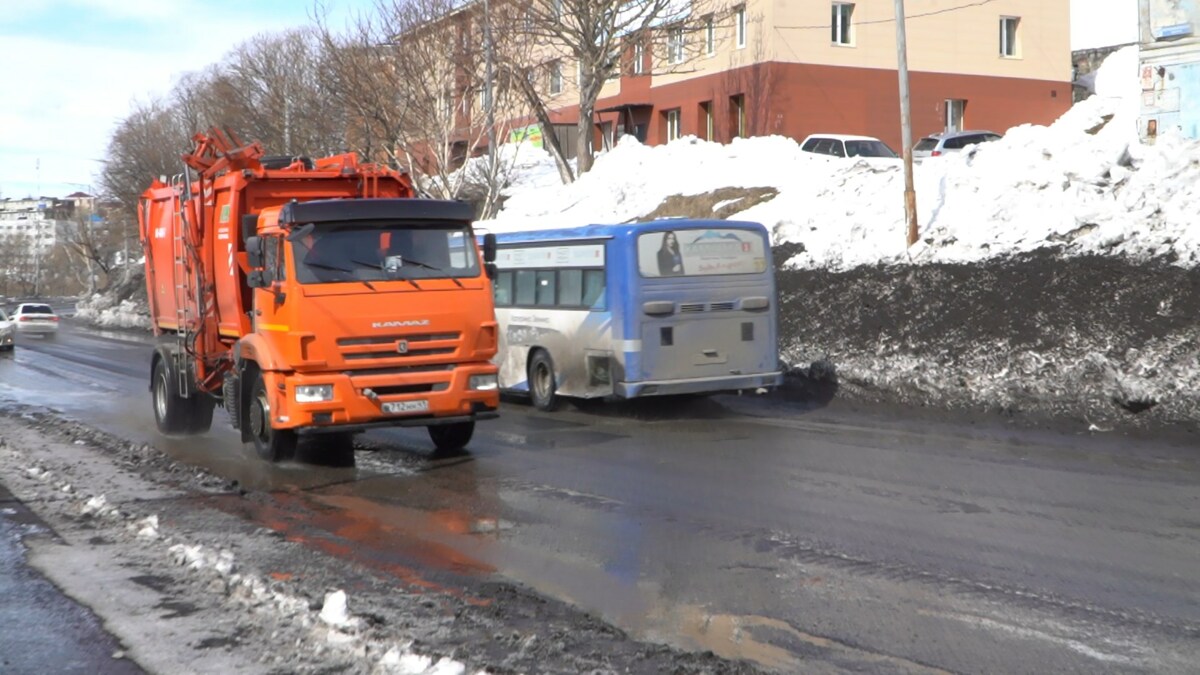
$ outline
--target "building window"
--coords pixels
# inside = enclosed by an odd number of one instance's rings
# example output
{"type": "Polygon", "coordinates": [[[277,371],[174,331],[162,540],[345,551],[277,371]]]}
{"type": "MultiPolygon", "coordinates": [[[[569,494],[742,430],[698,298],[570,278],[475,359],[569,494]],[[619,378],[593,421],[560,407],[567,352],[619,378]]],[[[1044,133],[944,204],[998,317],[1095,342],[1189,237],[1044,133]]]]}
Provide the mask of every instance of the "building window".
{"type": "Polygon", "coordinates": [[[680,126],[681,122],[680,109],[673,109],[665,112],[666,128],[666,137],[668,142],[678,139],[680,136],[680,126]]]}
{"type": "Polygon", "coordinates": [[[714,141],[714,121],[711,101],[705,101],[700,104],[700,113],[703,137],[707,141],[714,141]]]}
{"type": "Polygon", "coordinates": [[[549,67],[549,90],[550,94],[554,95],[562,93],[563,89],[563,79],[560,61],[553,61],[549,67]]]}
{"type": "Polygon", "coordinates": [[[645,69],[645,50],[644,45],[640,42],[634,43],[633,52],[633,58],[632,71],[634,75],[640,75],[644,73],[645,69]]]}
{"type": "Polygon", "coordinates": [[[954,132],[963,130],[964,126],[964,121],[966,100],[960,99],[947,99],[944,104],[945,116],[945,132],[954,132]]]}
{"type": "Polygon", "coordinates": [[[712,56],[715,52],[715,23],[712,15],[705,17],[704,26],[704,45],[705,55],[712,56]]]}
{"type": "Polygon", "coordinates": [[[737,48],[744,48],[746,45],[746,9],[744,5],[735,8],[736,44],[737,48]]]}
{"type": "Polygon", "coordinates": [[[999,26],[1000,48],[1000,55],[1003,57],[1015,57],[1019,56],[1018,43],[1018,33],[1019,17],[1001,17],[999,26]]]}
{"type": "Polygon", "coordinates": [[[684,34],[682,26],[677,26],[669,29],[668,34],[668,62],[671,64],[678,64],[683,62],[684,58],[684,34]]]}
{"type": "Polygon", "coordinates": [[[853,12],[855,5],[852,3],[834,3],[832,6],[832,34],[831,39],[834,44],[849,46],[853,44],[852,20],[853,12]]]}
{"type": "Polygon", "coordinates": [[[730,138],[746,137],[746,121],[745,98],[744,94],[738,94],[730,97],[729,101],[730,105],[730,138]]]}

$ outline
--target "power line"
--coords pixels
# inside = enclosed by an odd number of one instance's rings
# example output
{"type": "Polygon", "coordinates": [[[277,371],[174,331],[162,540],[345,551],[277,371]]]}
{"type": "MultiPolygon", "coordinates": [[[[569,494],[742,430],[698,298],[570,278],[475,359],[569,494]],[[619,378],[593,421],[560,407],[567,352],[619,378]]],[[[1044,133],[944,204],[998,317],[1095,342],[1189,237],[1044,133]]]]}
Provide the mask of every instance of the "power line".
{"type": "MultiPolygon", "coordinates": [[[[953,7],[949,7],[916,14],[907,15],[904,19],[908,20],[938,15],[988,5],[999,0],[977,0],[977,1],[953,7]]],[[[786,29],[791,30],[830,30],[830,24],[823,24],[819,25],[797,26],[774,26],[776,30],[786,29]]],[[[895,22],[895,17],[891,18],[857,22],[851,22],[856,26],[890,23],[895,22]]]]}

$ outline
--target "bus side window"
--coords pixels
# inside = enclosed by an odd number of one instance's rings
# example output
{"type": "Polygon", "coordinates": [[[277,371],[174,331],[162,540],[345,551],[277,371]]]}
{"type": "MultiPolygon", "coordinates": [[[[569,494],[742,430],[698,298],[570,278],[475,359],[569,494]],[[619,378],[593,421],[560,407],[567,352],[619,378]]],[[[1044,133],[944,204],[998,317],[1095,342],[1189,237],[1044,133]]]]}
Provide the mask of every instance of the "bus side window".
{"type": "Polygon", "coordinates": [[[515,277],[515,289],[514,304],[520,306],[533,306],[535,303],[536,289],[536,278],[534,270],[517,270],[515,277]]]}
{"type": "Polygon", "coordinates": [[[558,305],[564,307],[583,307],[583,271],[576,269],[564,269],[559,271],[558,305]]]}
{"type": "Polygon", "coordinates": [[[553,306],[556,302],[556,287],[557,289],[556,279],[557,275],[555,270],[542,270],[537,272],[536,303],[539,306],[553,306]]]}
{"type": "Polygon", "coordinates": [[[593,309],[603,309],[605,306],[605,270],[588,270],[584,271],[583,280],[583,306],[593,309]]]}
{"type": "Polygon", "coordinates": [[[494,286],[494,301],[496,306],[506,307],[512,305],[514,279],[512,271],[504,271],[498,273],[494,286]]]}

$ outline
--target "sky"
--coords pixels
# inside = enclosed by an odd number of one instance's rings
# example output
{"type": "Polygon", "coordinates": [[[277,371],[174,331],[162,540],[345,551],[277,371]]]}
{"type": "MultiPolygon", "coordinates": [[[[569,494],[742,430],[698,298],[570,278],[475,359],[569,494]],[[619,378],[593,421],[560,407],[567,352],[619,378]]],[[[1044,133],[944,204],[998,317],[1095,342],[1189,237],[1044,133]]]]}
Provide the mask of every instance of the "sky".
{"type": "MultiPolygon", "coordinates": [[[[204,69],[253,36],[311,24],[314,0],[0,0],[0,126],[0,197],[63,196],[76,191],[94,192],[111,132],[137,103],[166,95],[181,75],[204,69]]],[[[1136,0],[1070,0],[1072,13],[1071,41],[1074,49],[1136,40],[1136,0]]],[[[375,0],[321,0],[333,27],[341,26],[352,13],[373,10],[375,0]]]]}
{"type": "MultiPolygon", "coordinates": [[[[0,0],[0,157],[0,197],[64,196],[76,191],[97,192],[97,177],[112,131],[136,103],[167,95],[181,75],[205,69],[252,36],[310,25],[315,0],[0,0]]],[[[321,0],[332,27],[342,27],[353,13],[373,10],[375,0],[321,0]]]]}

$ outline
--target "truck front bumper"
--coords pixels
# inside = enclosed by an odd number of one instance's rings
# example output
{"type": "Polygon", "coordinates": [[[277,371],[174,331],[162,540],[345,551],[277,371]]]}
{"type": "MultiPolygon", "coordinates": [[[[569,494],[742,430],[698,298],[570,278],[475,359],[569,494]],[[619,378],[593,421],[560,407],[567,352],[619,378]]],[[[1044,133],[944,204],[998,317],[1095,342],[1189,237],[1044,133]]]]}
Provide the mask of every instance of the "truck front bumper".
{"type": "Polygon", "coordinates": [[[318,373],[292,374],[281,379],[277,385],[274,427],[290,428],[302,433],[353,431],[381,427],[430,426],[496,417],[500,395],[495,385],[496,367],[489,363],[440,367],[421,370],[318,373]],[[327,387],[331,394],[327,400],[301,402],[297,398],[298,387],[327,387]],[[480,380],[492,383],[490,388],[479,388],[480,380]],[[403,412],[384,412],[396,408],[403,408],[403,412]]]}

